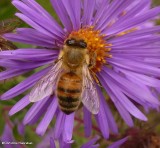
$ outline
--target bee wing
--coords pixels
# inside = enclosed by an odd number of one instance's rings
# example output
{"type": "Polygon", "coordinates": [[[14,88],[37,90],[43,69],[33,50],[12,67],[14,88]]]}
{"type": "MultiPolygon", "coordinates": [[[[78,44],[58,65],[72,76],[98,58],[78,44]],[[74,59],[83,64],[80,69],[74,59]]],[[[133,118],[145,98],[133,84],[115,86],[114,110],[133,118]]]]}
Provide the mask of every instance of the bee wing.
{"type": "Polygon", "coordinates": [[[62,67],[62,62],[61,60],[57,62],[46,75],[39,80],[32,89],[29,95],[29,98],[30,102],[36,102],[43,99],[44,98],[51,95],[53,93],[54,87],[55,85],[56,87],[57,80],[59,76],[59,75],[62,71],[61,65],[62,67]]]}
{"type": "Polygon", "coordinates": [[[84,105],[88,110],[94,114],[97,114],[99,110],[99,95],[98,95],[96,87],[92,77],[91,76],[88,68],[86,64],[84,67],[83,65],[83,81],[82,96],[81,95],[82,101],[84,105]]]}

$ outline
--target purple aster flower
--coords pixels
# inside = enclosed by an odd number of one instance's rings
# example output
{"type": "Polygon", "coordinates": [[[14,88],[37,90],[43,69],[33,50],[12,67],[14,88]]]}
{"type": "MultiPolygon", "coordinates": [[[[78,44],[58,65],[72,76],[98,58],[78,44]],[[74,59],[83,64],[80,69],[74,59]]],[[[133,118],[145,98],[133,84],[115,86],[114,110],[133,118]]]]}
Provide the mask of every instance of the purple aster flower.
{"type": "Polygon", "coordinates": [[[28,72],[40,67],[43,67],[39,71],[29,77],[2,95],[0,99],[5,100],[13,98],[30,89],[28,94],[13,106],[8,114],[13,115],[27,106],[32,102],[36,102],[31,107],[25,116],[23,122],[25,124],[35,124],[43,116],[35,131],[42,136],[46,131],[48,126],[54,117],[56,117],[56,122],[54,128],[54,139],[62,138],[64,142],[71,142],[76,112],[80,102],[77,98],[82,98],[84,117],[84,127],[86,136],[90,136],[92,129],[91,114],[93,113],[104,138],[109,138],[109,132],[118,133],[117,127],[102,90],[107,93],[125,122],[130,126],[133,126],[133,121],[131,115],[144,121],[148,120],[135,104],[138,104],[145,108],[157,108],[159,105],[159,101],[152,92],[152,88],[160,88],[160,80],[156,79],[160,76],[159,61],[159,56],[160,48],[159,44],[160,36],[156,33],[160,31],[160,26],[154,26],[147,28],[141,27],[156,17],[160,12],[160,7],[149,9],[150,0],[137,0],[136,3],[132,0],[114,0],[110,2],[107,0],[51,0],[52,5],[60,20],[62,25],[58,24],[53,17],[49,14],[34,0],[13,0],[13,4],[20,12],[15,14],[33,28],[18,28],[16,33],[5,34],[4,37],[9,40],[34,45],[42,47],[38,49],[18,49],[14,51],[4,51],[0,53],[0,66],[6,67],[6,71],[0,72],[0,80],[8,79],[28,72]],[[69,83],[67,81],[72,79],[73,81],[69,83]],[[80,85],[77,90],[78,83],[80,85]]]}

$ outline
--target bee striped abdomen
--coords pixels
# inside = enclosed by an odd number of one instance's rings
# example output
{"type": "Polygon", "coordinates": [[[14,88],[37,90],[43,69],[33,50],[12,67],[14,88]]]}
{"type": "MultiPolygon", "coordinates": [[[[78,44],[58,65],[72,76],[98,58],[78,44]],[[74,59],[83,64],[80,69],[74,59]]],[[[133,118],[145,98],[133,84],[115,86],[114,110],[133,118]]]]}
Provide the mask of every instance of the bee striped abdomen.
{"type": "Polygon", "coordinates": [[[62,111],[66,114],[71,114],[73,112],[77,110],[80,103],[80,98],[82,90],[82,79],[74,73],[70,72],[68,73],[66,73],[61,76],[58,83],[57,88],[57,94],[59,102],[59,106],[62,111]]]}

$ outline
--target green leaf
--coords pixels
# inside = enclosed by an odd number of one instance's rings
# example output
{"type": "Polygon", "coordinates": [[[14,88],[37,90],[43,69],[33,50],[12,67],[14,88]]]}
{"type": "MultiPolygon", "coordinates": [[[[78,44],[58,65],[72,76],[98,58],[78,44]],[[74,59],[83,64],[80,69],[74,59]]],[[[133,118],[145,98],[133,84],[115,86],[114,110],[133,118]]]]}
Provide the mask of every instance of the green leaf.
{"type": "Polygon", "coordinates": [[[1,101],[0,99],[0,105],[12,106],[16,104],[16,101],[14,99],[7,101],[3,100],[1,101]]]}
{"type": "Polygon", "coordinates": [[[0,20],[7,19],[8,18],[12,18],[13,17],[15,12],[16,12],[16,8],[12,5],[10,0],[0,0],[0,6],[1,6],[0,10],[1,8],[0,13],[0,20]]]}
{"type": "Polygon", "coordinates": [[[16,141],[23,141],[23,137],[19,134],[18,130],[18,126],[16,124],[13,128],[13,135],[16,141]]]}
{"type": "Polygon", "coordinates": [[[31,142],[34,144],[30,145],[29,144],[29,148],[35,148],[37,144],[41,142],[41,138],[36,134],[36,132],[32,129],[36,127],[33,126],[31,127],[27,126],[26,129],[25,140],[23,141],[31,142]]]}
{"type": "Polygon", "coordinates": [[[1,119],[0,124],[0,135],[2,135],[5,125],[5,121],[4,121],[2,113],[2,109],[0,109],[0,115],[1,119]]]}

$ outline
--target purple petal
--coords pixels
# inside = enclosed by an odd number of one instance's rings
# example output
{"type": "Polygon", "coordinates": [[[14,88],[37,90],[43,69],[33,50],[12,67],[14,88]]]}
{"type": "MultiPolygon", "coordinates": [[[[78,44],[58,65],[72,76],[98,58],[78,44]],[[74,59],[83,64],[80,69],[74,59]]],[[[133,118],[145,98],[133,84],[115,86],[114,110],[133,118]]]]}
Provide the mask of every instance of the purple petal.
{"type": "MultiPolygon", "coordinates": [[[[136,3],[136,5],[132,5],[134,4],[134,0],[133,3],[126,9],[130,9],[131,10],[126,10],[127,14],[126,12],[126,15],[122,16],[117,20],[115,24],[120,24],[131,18],[135,17],[138,13],[139,15],[141,11],[144,12],[144,9],[146,5],[147,7],[150,3],[150,0],[141,0],[141,1],[136,3]]],[[[113,25],[114,27],[114,24],[113,25]]]]}
{"type": "Polygon", "coordinates": [[[73,26],[73,30],[77,30],[80,29],[81,25],[80,18],[81,13],[80,15],[81,9],[81,1],[79,0],[74,1],[76,0],[62,0],[62,2],[64,5],[69,16],[73,26]]]}
{"type": "Polygon", "coordinates": [[[25,133],[25,125],[24,127],[23,123],[19,123],[18,126],[18,130],[19,134],[23,136],[25,133]]]}
{"type": "Polygon", "coordinates": [[[23,3],[24,2],[14,0],[13,2],[12,2],[14,6],[18,9],[26,16],[32,20],[37,24],[41,26],[43,26],[43,27],[46,31],[51,33],[54,37],[57,37],[57,41],[59,39],[63,39],[63,35],[62,31],[64,30],[60,29],[59,28],[59,27],[56,26],[59,24],[55,24],[55,22],[53,20],[49,19],[45,19],[45,17],[41,15],[42,14],[37,12],[33,9],[30,9],[32,8],[28,6],[23,3]],[[58,28],[59,30],[57,30],[58,28]],[[60,31],[62,32],[59,32],[60,31]]]}
{"type": "Polygon", "coordinates": [[[48,147],[51,143],[50,144],[51,137],[53,140],[54,143],[54,139],[52,137],[53,135],[53,129],[50,129],[47,133],[43,138],[43,141],[39,142],[36,147],[37,148],[41,148],[48,147]]]}
{"type": "Polygon", "coordinates": [[[23,60],[39,61],[48,60],[58,58],[59,51],[57,50],[40,49],[16,49],[18,50],[6,51],[0,52],[0,58],[4,59],[8,59],[23,60]]]}
{"type": "Polygon", "coordinates": [[[129,47],[127,48],[137,46],[142,46],[153,45],[151,44],[159,42],[160,38],[160,37],[155,35],[156,36],[152,35],[153,36],[149,35],[151,36],[144,36],[132,38],[134,37],[131,38],[126,39],[128,40],[115,41],[112,41],[113,46],[112,47],[112,48],[119,47],[123,48],[124,47],[129,47]]]}
{"type": "Polygon", "coordinates": [[[104,108],[105,112],[106,115],[108,120],[108,124],[110,129],[113,133],[118,134],[118,129],[116,123],[112,114],[110,110],[108,104],[107,106],[106,99],[105,100],[104,96],[101,91],[101,90],[98,89],[99,91],[98,90],[99,96],[100,97],[102,102],[101,107],[104,108]]]}
{"type": "Polygon", "coordinates": [[[115,142],[108,147],[109,148],[118,148],[124,143],[128,140],[129,137],[126,137],[122,139],[115,142]]]}
{"type": "Polygon", "coordinates": [[[127,34],[123,36],[117,37],[110,40],[111,42],[115,41],[119,41],[120,42],[125,40],[126,42],[126,39],[130,38],[134,38],[146,36],[153,34],[157,34],[155,33],[160,32],[160,27],[158,26],[152,26],[154,27],[139,30],[137,30],[133,32],[127,34]]]}
{"type": "Polygon", "coordinates": [[[117,99],[116,97],[110,89],[111,88],[108,88],[107,84],[103,78],[99,75],[100,83],[101,81],[102,85],[105,89],[112,100],[114,104],[119,112],[121,116],[128,125],[132,127],[134,125],[133,122],[133,121],[130,115],[127,110],[123,107],[119,101],[118,97],[117,99]]]}
{"type": "Polygon", "coordinates": [[[121,13],[122,13],[123,10],[129,5],[133,3],[133,1],[131,0],[125,0],[117,1],[119,0],[114,0],[111,4],[108,10],[105,14],[101,19],[100,22],[98,22],[96,29],[104,30],[108,25],[109,21],[110,23],[112,19],[113,20],[121,13]]]}
{"type": "Polygon", "coordinates": [[[109,6],[108,2],[109,4],[108,0],[101,0],[103,1],[98,0],[95,2],[100,3],[97,5],[99,5],[96,13],[94,17],[93,24],[93,25],[98,24],[98,23],[101,19],[102,17],[105,13],[109,7],[109,6]]]}
{"type": "Polygon", "coordinates": [[[126,90],[132,94],[133,94],[138,97],[138,98],[153,104],[158,105],[159,105],[159,101],[153,96],[151,92],[146,92],[146,90],[141,87],[140,86],[129,81],[123,77],[119,75],[115,72],[110,70],[111,69],[105,68],[105,70],[109,75],[111,77],[115,80],[116,80],[116,84],[117,83],[119,83],[119,84],[121,89],[122,89],[122,88],[126,90]],[[124,82],[122,83],[121,83],[118,82],[124,82]]]}
{"type": "MultiPolygon", "coordinates": [[[[32,125],[33,125],[37,123],[47,110],[49,105],[50,105],[52,101],[53,100],[49,98],[49,99],[45,101],[47,102],[43,105],[42,106],[38,111],[37,114],[35,114],[33,115],[31,120],[29,121],[27,121],[29,122],[25,124],[32,125]]],[[[44,99],[45,99],[45,98],[44,97],[44,99]]],[[[37,134],[38,134],[38,133],[37,132],[37,134]]]]}
{"type": "Polygon", "coordinates": [[[11,116],[18,112],[24,108],[28,105],[30,104],[28,95],[27,95],[20,100],[13,106],[9,112],[10,117],[11,116]]]}
{"type": "Polygon", "coordinates": [[[37,133],[42,136],[46,132],[47,128],[48,127],[50,123],[53,118],[58,106],[57,99],[57,97],[56,99],[54,95],[54,98],[50,98],[50,99],[54,99],[53,100],[49,106],[46,113],[45,114],[43,118],[36,129],[36,133],[37,133]]]}
{"type": "Polygon", "coordinates": [[[59,147],[62,148],[71,148],[71,144],[75,141],[71,140],[73,141],[69,141],[71,142],[69,143],[64,142],[63,137],[62,139],[62,135],[59,140],[59,147]]]}
{"type": "Polygon", "coordinates": [[[109,63],[114,66],[120,68],[125,69],[139,73],[149,75],[155,76],[159,76],[160,74],[160,69],[149,65],[147,64],[141,63],[143,62],[134,61],[130,59],[125,59],[117,57],[115,57],[113,58],[108,60],[109,63]]]}
{"type": "MultiPolygon", "coordinates": [[[[44,114],[47,110],[49,105],[50,103],[51,105],[52,99],[48,99],[47,101],[46,99],[46,102],[37,113],[37,115],[36,113],[34,117],[33,115],[33,118],[27,123],[30,125],[36,124],[44,114]]],[[[38,133],[37,132],[37,134],[38,134],[38,133]]]]}
{"type": "Polygon", "coordinates": [[[96,115],[95,116],[99,126],[104,138],[107,139],[109,138],[109,128],[108,121],[107,117],[105,113],[105,109],[104,109],[102,104],[102,100],[100,98],[100,108],[98,114],[96,115]]]}
{"type": "Polygon", "coordinates": [[[56,123],[54,127],[54,139],[57,139],[55,140],[59,139],[64,129],[65,115],[64,113],[60,111],[57,118],[56,123]]]}
{"type": "Polygon", "coordinates": [[[3,100],[7,100],[14,97],[19,95],[20,94],[24,92],[30,88],[43,76],[49,71],[50,67],[46,68],[32,75],[17,85],[3,94],[0,98],[3,100]]]}
{"type": "Polygon", "coordinates": [[[50,40],[44,40],[44,39],[40,37],[34,36],[32,34],[28,34],[28,33],[24,35],[22,34],[18,34],[8,33],[3,36],[8,40],[15,42],[19,42],[33,45],[40,46],[48,48],[57,48],[56,44],[55,46],[55,41],[53,40],[54,41],[50,40]]]}
{"type": "Polygon", "coordinates": [[[65,116],[64,127],[63,140],[67,143],[71,141],[73,132],[74,123],[74,119],[75,113],[71,113],[73,114],[67,115],[65,116]]]}
{"type": "Polygon", "coordinates": [[[107,7],[108,4],[109,6],[110,0],[96,0],[96,8],[94,8],[98,11],[99,10],[103,10],[101,9],[100,9],[103,4],[104,6],[104,2],[107,4],[105,6],[107,7]]]}
{"type": "Polygon", "coordinates": [[[94,10],[96,2],[97,1],[89,0],[85,0],[84,3],[83,9],[84,13],[83,11],[84,14],[82,18],[82,22],[83,26],[89,25],[91,21],[93,18],[94,10]]]}
{"type": "MultiPolygon", "coordinates": [[[[0,139],[2,142],[16,142],[16,141],[13,136],[13,133],[11,127],[9,127],[6,123],[3,134],[0,139]]],[[[5,147],[3,148],[13,148],[13,145],[11,144],[7,144],[3,146],[5,147]]],[[[17,148],[21,148],[21,145],[17,144],[16,147],[17,148]]]]}
{"type": "Polygon", "coordinates": [[[53,63],[53,60],[42,61],[40,62],[41,61],[37,62],[25,61],[12,60],[0,59],[0,66],[7,68],[18,69],[33,69],[46,65],[53,63]]]}
{"type": "Polygon", "coordinates": [[[33,69],[24,69],[26,70],[19,69],[21,70],[17,69],[10,69],[12,70],[8,69],[10,70],[6,70],[2,72],[0,72],[0,80],[3,80],[15,77],[15,76],[19,76],[20,75],[28,72],[32,70],[33,69]]]}
{"type": "Polygon", "coordinates": [[[131,102],[130,101],[120,90],[117,86],[108,79],[105,80],[108,82],[108,86],[109,86],[111,90],[115,90],[113,92],[116,97],[120,99],[119,100],[123,106],[128,112],[137,118],[141,120],[147,121],[147,119],[141,111],[131,102]]]}
{"type": "Polygon", "coordinates": [[[67,30],[69,32],[73,31],[72,30],[72,24],[68,15],[66,15],[67,13],[66,9],[62,1],[63,0],[50,0],[52,5],[53,6],[61,21],[64,26],[67,30]]]}
{"type": "Polygon", "coordinates": [[[21,19],[29,25],[38,31],[43,33],[44,34],[45,34],[50,37],[52,38],[56,37],[50,32],[49,32],[38,24],[33,21],[28,17],[21,13],[16,13],[15,15],[21,19]]]}
{"type": "Polygon", "coordinates": [[[139,15],[135,17],[131,18],[126,21],[125,21],[121,24],[119,26],[119,23],[114,25],[107,30],[106,31],[108,35],[112,34],[116,34],[117,33],[125,30],[128,29],[135,27],[147,21],[148,20],[152,19],[153,18],[158,15],[160,11],[160,7],[155,7],[157,8],[154,8],[150,10],[149,10],[143,14],[141,15],[139,15]]]}
{"type": "MultiPolygon", "coordinates": [[[[9,142],[13,141],[14,139],[12,131],[10,127],[6,124],[4,128],[4,129],[3,133],[1,137],[1,141],[6,142],[6,141],[9,142]]],[[[10,144],[9,148],[12,148],[10,144]]]]}
{"type": "MultiPolygon", "coordinates": [[[[47,34],[43,34],[43,33],[36,30],[32,28],[17,28],[16,31],[16,33],[21,35],[28,36],[33,36],[31,37],[35,36],[37,38],[43,38],[41,39],[46,41],[49,40],[51,41],[47,41],[51,44],[53,44],[56,39],[56,38],[53,37],[52,39],[51,37],[46,35],[47,34]]],[[[55,41],[58,43],[64,43],[60,40],[57,40],[59,41],[55,41]]]]}
{"type": "Polygon", "coordinates": [[[125,73],[125,75],[129,77],[135,81],[137,82],[148,86],[160,88],[160,80],[159,80],[155,78],[144,75],[129,71],[124,70],[120,70],[124,73],[125,73]]]}
{"type": "MultiPolygon", "coordinates": [[[[98,140],[101,138],[98,136],[97,136],[85,144],[80,147],[83,148],[92,148],[96,145],[94,145],[97,141],[98,140]]],[[[95,148],[99,146],[98,144],[95,148]]]]}
{"type": "Polygon", "coordinates": [[[46,10],[45,12],[45,9],[35,1],[33,0],[23,0],[23,2],[27,4],[30,8],[40,14],[47,19],[50,23],[54,24],[55,29],[62,33],[64,33],[62,28],[53,18],[46,10]]]}
{"type": "Polygon", "coordinates": [[[91,113],[84,107],[83,106],[84,118],[84,124],[85,136],[88,137],[91,135],[92,129],[92,124],[91,113]]]}
{"type": "Polygon", "coordinates": [[[50,139],[50,148],[56,148],[56,146],[52,137],[50,139]]]}
{"type": "MultiPolygon", "coordinates": [[[[25,125],[32,121],[33,118],[34,120],[34,117],[38,116],[38,114],[37,116],[38,112],[42,111],[43,105],[44,107],[46,103],[47,105],[47,100],[49,100],[48,96],[47,98],[46,98],[41,101],[34,103],[27,113],[26,114],[23,121],[24,125],[25,125]]],[[[44,110],[43,111],[44,113],[44,110]]]]}

